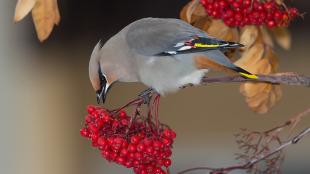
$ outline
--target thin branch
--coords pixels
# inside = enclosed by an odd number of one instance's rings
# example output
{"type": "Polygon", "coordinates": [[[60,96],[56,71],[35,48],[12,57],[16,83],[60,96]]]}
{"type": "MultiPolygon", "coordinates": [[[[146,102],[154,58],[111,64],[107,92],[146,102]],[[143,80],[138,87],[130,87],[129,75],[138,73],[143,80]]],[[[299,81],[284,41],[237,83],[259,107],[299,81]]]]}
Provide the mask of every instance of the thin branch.
{"type": "Polygon", "coordinates": [[[241,76],[236,76],[216,77],[214,78],[204,77],[201,83],[203,85],[211,83],[220,83],[239,82],[263,82],[275,84],[282,84],[299,86],[303,86],[310,87],[310,77],[290,72],[285,72],[287,73],[279,73],[268,75],[257,75],[259,79],[251,79],[245,78],[241,76]]]}
{"type": "Polygon", "coordinates": [[[301,132],[291,139],[281,145],[275,149],[266,154],[262,154],[246,163],[245,164],[228,167],[221,168],[203,167],[198,167],[185,170],[178,173],[178,174],[182,174],[187,173],[192,171],[201,170],[210,170],[212,174],[222,174],[230,172],[233,170],[245,170],[250,168],[255,164],[277,153],[283,150],[291,145],[296,144],[309,133],[310,133],[310,127],[301,132]]]}
{"type": "MultiPolygon", "coordinates": [[[[283,150],[291,145],[296,144],[303,138],[308,134],[310,133],[310,127],[309,127],[299,133],[295,136],[284,142],[283,143],[279,142],[279,146],[276,148],[267,152],[268,153],[259,153],[253,157],[252,157],[246,162],[240,165],[236,165],[232,166],[219,168],[209,167],[197,167],[184,170],[178,173],[179,174],[183,174],[194,171],[201,170],[205,170],[210,171],[210,174],[226,174],[232,171],[237,170],[247,170],[252,168],[258,163],[264,160],[265,160],[275,154],[282,152],[283,150]]],[[[297,116],[300,119],[306,115],[310,113],[310,108],[307,109],[307,110],[299,114],[288,121],[281,125],[263,132],[263,134],[269,134],[273,132],[278,132],[287,127],[295,123],[294,120],[297,116]]],[[[260,134],[260,132],[251,132],[256,134],[260,134]]]]}

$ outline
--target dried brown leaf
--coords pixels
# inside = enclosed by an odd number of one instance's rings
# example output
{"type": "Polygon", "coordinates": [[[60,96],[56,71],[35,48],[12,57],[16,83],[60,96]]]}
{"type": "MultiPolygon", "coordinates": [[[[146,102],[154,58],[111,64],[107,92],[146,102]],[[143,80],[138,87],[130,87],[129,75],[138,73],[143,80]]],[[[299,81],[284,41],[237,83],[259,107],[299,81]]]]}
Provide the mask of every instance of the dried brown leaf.
{"type": "Polygon", "coordinates": [[[264,43],[269,46],[272,47],[274,46],[273,41],[270,34],[266,28],[264,27],[260,27],[260,30],[262,37],[264,43]]]}
{"type": "Polygon", "coordinates": [[[283,0],[275,0],[275,1],[278,5],[282,5],[283,4],[283,0]]]}
{"type": "Polygon", "coordinates": [[[211,22],[210,26],[207,31],[207,33],[211,36],[215,37],[219,39],[224,39],[229,31],[230,29],[227,25],[226,26],[222,20],[217,20],[213,19],[211,22]]]}
{"type": "Polygon", "coordinates": [[[237,29],[235,28],[229,28],[229,29],[225,37],[224,36],[224,40],[234,42],[239,42],[240,38],[239,37],[239,33],[237,29]]]}
{"type": "Polygon", "coordinates": [[[256,26],[250,25],[252,26],[247,26],[243,27],[243,28],[240,39],[240,43],[244,45],[245,45],[244,49],[249,48],[254,44],[257,39],[258,35],[259,31],[258,33],[258,28],[256,26]]]}
{"type": "Polygon", "coordinates": [[[265,52],[265,56],[264,57],[268,60],[270,64],[272,69],[271,73],[275,73],[277,71],[279,64],[278,58],[276,54],[274,52],[271,47],[267,47],[265,52]]]}
{"type": "MultiPolygon", "coordinates": [[[[252,108],[257,108],[263,104],[268,98],[268,93],[264,93],[263,91],[260,91],[259,95],[255,95],[254,97],[247,97],[246,100],[247,104],[252,108]]],[[[265,87],[265,88],[269,87],[268,85],[263,87],[265,87]]],[[[259,85],[263,85],[261,84],[256,84],[259,85]]]]}
{"type": "Polygon", "coordinates": [[[35,4],[37,0],[18,0],[17,4],[16,5],[14,18],[14,22],[17,22],[21,20],[31,11],[35,4]]]}
{"type": "Polygon", "coordinates": [[[187,18],[186,13],[191,2],[190,2],[184,6],[180,12],[179,16],[180,14],[180,19],[181,19],[189,23],[189,22],[187,18]]]}
{"type": "MultiPolygon", "coordinates": [[[[244,51],[242,57],[236,63],[237,65],[246,69],[252,73],[257,74],[263,74],[267,75],[276,71],[278,65],[278,61],[276,56],[270,46],[266,46],[259,35],[257,40],[252,47],[249,48],[244,51]]],[[[253,83],[249,82],[240,85],[240,91],[243,96],[245,96],[245,100],[248,105],[254,112],[261,113],[265,113],[279,101],[282,95],[282,92],[280,86],[266,83],[253,83]]]]}
{"type": "Polygon", "coordinates": [[[211,25],[211,21],[213,21],[206,16],[205,18],[208,20],[206,21],[201,29],[206,32],[207,32],[207,31],[211,25]]]}
{"type": "Polygon", "coordinates": [[[195,21],[191,24],[194,26],[202,30],[204,30],[204,28],[209,26],[210,24],[209,25],[210,21],[208,17],[207,19],[206,15],[205,17],[195,17],[195,21]]]}
{"type": "Polygon", "coordinates": [[[264,83],[243,83],[242,85],[241,83],[240,89],[240,93],[248,98],[254,97],[258,94],[265,89],[268,84],[264,83]]]}
{"type": "Polygon", "coordinates": [[[270,63],[268,59],[264,58],[260,60],[253,68],[254,70],[250,72],[257,74],[260,74],[267,75],[271,73],[272,72],[272,68],[270,63]]]}
{"type": "Polygon", "coordinates": [[[38,0],[34,7],[32,11],[32,15],[38,37],[41,42],[48,38],[54,26],[54,25],[59,23],[60,17],[58,9],[57,0],[38,0]]]}
{"type": "Polygon", "coordinates": [[[263,57],[264,53],[264,46],[262,43],[258,42],[256,42],[252,47],[244,51],[240,59],[235,62],[235,64],[249,71],[254,73],[256,67],[255,66],[258,61],[263,57]]]}
{"type": "Polygon", "coordinates": [[[291,37],[290,33],[287,28],[281,27],[276,27],[271,30],[276,42],[284,49],[289,50],[291,46],[291,37]]]}
{"type": "Polygon", "coordinates": [[[201,5],[199,0],[194,0],[188,3],[188,4],[184,6],[180,13],[180,18],[185,21],[189,23],[191,23],[195,20],[193,20],[193,16],[198,17],[204,16],[206,14],[203,7],[201,5]]]}

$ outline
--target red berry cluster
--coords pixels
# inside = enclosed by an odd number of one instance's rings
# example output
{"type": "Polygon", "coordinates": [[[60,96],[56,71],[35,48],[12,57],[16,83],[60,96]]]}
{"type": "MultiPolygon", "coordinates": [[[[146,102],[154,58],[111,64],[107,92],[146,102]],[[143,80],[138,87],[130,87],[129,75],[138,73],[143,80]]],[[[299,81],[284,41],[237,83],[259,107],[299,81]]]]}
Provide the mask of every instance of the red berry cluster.
{"type": "Polygon", "coordinates": [[[147,126],[147,123],[141,120],[135,120],[128,116],[125,111],[115,112],[110,112],[102,107],[88,106],[88,114],[85,118],[85,127],[80,130],[80,134],[84,137],[91,139],[93,147],[97,147],[101,152],[102,156],[107,160],[115,162],[128,168],[132,168],[136,174],[167,174],[169,170],[168,168],[171,164],[170,156],[172,155],[172,148],[173,140],[176,136],[176,133],[172,130],[166,127],[155,129],[150,126],[147,126]]]}
{"type": "Polygon", "coordinates": [[[271,28],[278,26],[288,26],[289,22],[299,15],[298,9],[294,8],[286,8],[282,5],[277,4],[274,0],[201,0],[201,3],[205,8],[208,15],[216,19],[222,19],[227,26],[234,27],[242,27],[246,25],[265,25],[271,28]]]}

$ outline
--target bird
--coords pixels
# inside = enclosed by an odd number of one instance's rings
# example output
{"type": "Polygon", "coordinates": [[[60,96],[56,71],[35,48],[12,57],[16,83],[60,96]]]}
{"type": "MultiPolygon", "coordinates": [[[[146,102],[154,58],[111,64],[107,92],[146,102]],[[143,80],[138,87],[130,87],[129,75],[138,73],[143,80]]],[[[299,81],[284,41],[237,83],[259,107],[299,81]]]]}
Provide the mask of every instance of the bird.
{"type": "Polygon", "coordinates": [[[89,64],[89,75],[90,81],[96,93],[98,105],[101,101],[104,103],[108,92],[112,84],[116,82],[139,82],[149,87],[146,92],[154,91],[160,95],[166,95],[167,93],[176,92],[182,87],[189,84],[195,85],[199,85],[203,77],[212,69],[222,71],[228,73],[234,72],[239,74],[245,78],[257,79],[258,77],[244,69],[235,65],[227,58],[223,52],[228,49],[243,47],[240,43],[226,41],[209,36],[207,33],[179,19],[169,18],[153,18],[149,17],[136,20],[126,26],[104,43],[99,41],[94,48],[91,54],[89,64]]]}

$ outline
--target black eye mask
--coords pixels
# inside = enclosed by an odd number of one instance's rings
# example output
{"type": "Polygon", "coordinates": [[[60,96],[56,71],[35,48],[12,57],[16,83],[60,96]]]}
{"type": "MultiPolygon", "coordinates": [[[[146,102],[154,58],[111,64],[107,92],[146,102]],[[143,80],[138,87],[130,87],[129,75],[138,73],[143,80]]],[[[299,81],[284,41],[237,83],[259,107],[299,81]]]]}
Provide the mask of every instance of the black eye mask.
{"type": "Polygon", "coordinates": [[[97,97],[97,103],[99,104],[102,99],[103,104],[105,101],[105,93],[107,85],[107,81],[105,76],[103,74],[99,65],[98,75],[99,74],[100,85],[100,89],[96,91],[97,97]]]}

